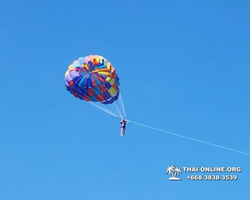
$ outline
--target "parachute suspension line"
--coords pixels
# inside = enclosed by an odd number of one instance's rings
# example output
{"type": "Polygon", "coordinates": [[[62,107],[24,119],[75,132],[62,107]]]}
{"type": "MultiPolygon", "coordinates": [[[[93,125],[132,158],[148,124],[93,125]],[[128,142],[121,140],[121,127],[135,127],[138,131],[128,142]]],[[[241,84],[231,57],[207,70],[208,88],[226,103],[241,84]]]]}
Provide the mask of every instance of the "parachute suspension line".
{"type": "Polygon", "coordinates": [[[90,102],[89,102],[91,105],[109,114],[115,117],[119,118],[120,117],[115,114],[111,112],[106,109],[101,107],[101,106],[94,104],[96,103],[90,102]]]}
{"type": "Polygon", "coordinates": [[[129,120],[127,120],[128,122],[141,126],[151,129],[162,132],[166,133],[179,137],[194,141],[205,144],[216,147],[227,150],[239,153],[250,156],[250,153],[245,152],[241,151],[226,147],[219,145],[218,145],[211,143],[200,140],[185,136],[171,132],[156,128],[149,126],[139,123],[129,120]]]}
{"type": "MultiPolygon", "coordinates": [[[[119,114],[117,114],[117,111],[109,104],[105,104],[105,105],[101,103],[96,102],[92,102],[91,101],[87,102],[89,103],[97,108],[98,108],[103,111],[115,117],[120,118],[119,114]],[[114,112],[110,111],[106,108],[104,108],[108,105],[114,112]]],[[[81,92],[79,89],[75,88],[73,89],[77,90],[80,94],[81,92]]],[[[88,93],[87,89],[85,89],[83,88],[84,91],[88,93]]]]}
{"type": "Polygon", "coordinates": [[[122,108],[123,113],[123,117],[126,118],[126,114],[124,106],[121,92],[120,93],[119,97],[120,95],[119,102],[122,108]]]}
{"type": "MultiPolygon", "coordinates": [[[[115,117],[120,118],[124,118],[120,111],[121,110],[118,106],[117,104],[121,103],[120,102],[120,93],[118,99],[111,104],[103,104],[97,101],[98,102],[94,102],[90,101],[87,103],[89,103],[95,107],[115,117]],[[111,109],[106,109],[109,108],[111,109]]],[[[80,93],[81,91],[77,88],[73,88],[76,90],[80,93]]],[[[88,93],[87,89],[83,88],[84,91],[88,93]]],[[[105,98],[107,98],[107,95],[104,95],[105,98]]],[[[122,105],[123,107],[123,104],[122,105]]]]}
{"type": "MultiPolygon", "coordinates": [[[[118,117],[120,117],[119,112],[120,111],[116,109],[114,105],[115,102],[114,102],[111,104],[104,104],[96,102],[92,102],[95,104],[99,104],[100,107],[105,107],[103,108],[107,107],[111,108],[110,109],[114,111],[115,115],[118,117]]],[[[105,98],[108,98],[107,95],[104,95],[105,98]]]]}
{"type": "MultiPolygon", "coordinates": [[[[123,117],[118,106],[116,102],[114,102],[117,109],[119,113],[120,118],[122,119],[123,117]]],[[[119,100],[119,97],[118,98],[119,100]]]]}

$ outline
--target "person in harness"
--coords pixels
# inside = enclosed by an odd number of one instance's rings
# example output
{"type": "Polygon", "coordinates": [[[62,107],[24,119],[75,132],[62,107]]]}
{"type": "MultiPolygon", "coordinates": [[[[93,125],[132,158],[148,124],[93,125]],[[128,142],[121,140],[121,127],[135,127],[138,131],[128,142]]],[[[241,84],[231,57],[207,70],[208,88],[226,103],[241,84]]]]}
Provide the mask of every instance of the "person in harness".
{"type": "Polygon", "coordinates": [[[125,132],[127,121],[124,119],[122,119],[120,123],[121,125],[121,136],[124,137],[125,137],[125,132]]]}

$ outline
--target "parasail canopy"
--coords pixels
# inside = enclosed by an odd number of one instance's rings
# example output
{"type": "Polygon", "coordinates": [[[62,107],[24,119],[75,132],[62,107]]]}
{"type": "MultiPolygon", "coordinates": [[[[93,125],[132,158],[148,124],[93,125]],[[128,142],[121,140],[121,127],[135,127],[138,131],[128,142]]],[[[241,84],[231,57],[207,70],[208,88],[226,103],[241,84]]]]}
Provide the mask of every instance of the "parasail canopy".
{"type": "Polygon", "coordinates": [[[67,90],[75,97],[79,99],[90,103],[96,107],[116,117],[124,119],[125,117],[125,111],[121,95],[119,79],[115,69],[108,60],[101,56],[97,55],[89,55],[91,56],[81,57],[74,61],[68,68],[65,74],[64,84],[65,84],[67,90]]]}

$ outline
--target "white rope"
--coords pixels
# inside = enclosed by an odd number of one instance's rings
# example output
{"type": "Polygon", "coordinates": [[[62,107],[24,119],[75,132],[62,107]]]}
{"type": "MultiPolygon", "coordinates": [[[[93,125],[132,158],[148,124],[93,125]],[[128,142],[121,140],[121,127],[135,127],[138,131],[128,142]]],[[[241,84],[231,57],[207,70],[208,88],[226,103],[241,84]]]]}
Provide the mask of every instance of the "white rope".
{"type": "Polygon", "coordinates": [[[185,136],[171,132],[156,128],[142,124],[138,123],[133,121],[127,120],[128,122],[136,124],[140,126],[141,126],[151,129],[166,133],[176,136],[184,138],[190,140],[205,144],[216,147],[227,150],[239,153],[250,156],[250,153],[245,152],[241,151],[226,147],[219,145],[218,145],[211,143],[200,140],[185,136]]]}
{"type": "Polygon", "coordinates": [[[118,116],[104,108],[103,108],[100,106],[92,102],[89,102],[89,103],[97,108],[98,108],[103,111],[115,117],[119,118],[119,116],[118,116]]]}
{"type": "Polygon", "coordinates": [[[126,114],[124,106],[121,92],[120,93],[120,98],[119,99],[121,107],[122,107],[123,113],[124,116],[122,117],[126,118],[126,114]]]}
{"type": "MultiPolygon", "coordinates": [[[[116,101],[115,102],[113,102],[115,105],[119,113],[120,118],[122,119],[124,117],[122,115],[118,105],[117,105],[116,101]]],[[[118,96],[118,102],[119,102],[119,96],[118,96]]],[[[120,94],[119,94],[120,95],[120,94]]]]}

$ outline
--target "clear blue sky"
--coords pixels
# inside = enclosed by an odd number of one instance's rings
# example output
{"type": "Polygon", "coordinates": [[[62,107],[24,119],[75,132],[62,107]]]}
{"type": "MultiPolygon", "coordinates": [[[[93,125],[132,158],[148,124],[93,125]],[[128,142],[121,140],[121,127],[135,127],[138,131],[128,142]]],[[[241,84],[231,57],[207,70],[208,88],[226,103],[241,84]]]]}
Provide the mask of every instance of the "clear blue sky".
{"type": "Polygon", "coordinates": [[[0,141],[0,200],[7,200],[100,200],[134,200],[140,199],[149,200],[184,199],[201,200],[219,199],[236,200],[249,200],[250,174],[250,157],[248,156],[187,140],[132,124],[128,124],[126,138],[120,137],[119,120],[78,99],[73,98],[65,89],[63,81],[65,72],[71,62],[81,56],[92,54],[100,54],[107,58],[117,70],[120,79],[124,102],[128,118],[134,121],[202,140],[244,151],[250,152],[249,122],[250,118],[250,97],[249,92],[250,76],[250,1],[228,1],[224,0],[194,1],[177,0],[172,2],[160,0],[93,1],[3,0],[0,3],[0,47],[1,73],[0,118],[1,122],[0,141]],[[237,181],[193,181],[186,180],[187,173],[181,174],[183,182],[170,182],[165,172],[168,165],[185,166],[241,166],[242,170],[237,181]]]}

